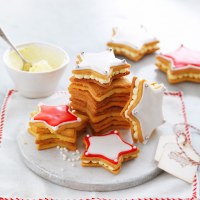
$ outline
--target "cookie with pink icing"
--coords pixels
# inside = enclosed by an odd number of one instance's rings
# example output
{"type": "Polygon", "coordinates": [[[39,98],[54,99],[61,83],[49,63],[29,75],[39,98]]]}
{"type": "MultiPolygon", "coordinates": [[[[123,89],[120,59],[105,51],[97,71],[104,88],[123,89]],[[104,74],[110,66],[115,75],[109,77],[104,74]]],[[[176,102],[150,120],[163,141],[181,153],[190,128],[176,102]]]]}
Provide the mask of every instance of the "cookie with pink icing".
{"type": "Polygon", "coordinates": [[[97,53],[86,53],[82,52],[81,54],[77,56],[77,64],[76,68],[72,70],[73,75],[76,80],[76,81],[85,82],[92,82],[97,84],[103,87],[106,87],[110,85],[113,79],[115,79],[129,74],[130,72],[129,70],[130,66],[126,61],[125,59],[122,60],[115,57],[115,56],[112,49],[108,49],[104,51],[97,53]]]}
{"type": "Polygon", "coordinates": [[[147,142],[151,136],[154,130],[164,122],[163,115],[162,105],[165,88],[162,84],[154,83],[150,83],[144,79],[140,79],[136,77],[134,77],[132,81],[132,85],[131,92],[129,100],[122,111],[121,114],[123,117],[125,119],[130,123],[131,127],[132,137],[134,142],[147,143],[147,142]]]}
{"type": "Polygon", "coordinates": [[[83,140],[84,143],[86,147],[85,151],[81,157],[82,162],[82,166],[87,167],[98,167],[100,166],[109,171],[117,175],[120,171],[122,163],[126,161],[131,160],[137,157],[139,153],[139,148],[128,143],[123,140],[117,130],[114,131],[114,130],[109,133],[105,135],[97,136],[91,136],[87,135],[83,140]]]}
{"type": "Polygon", "coordinates": [[[177,83],[181,82],[188,81],[199,83],[200,83],[200,51],[193,50],[188,48],[183,45],[181,45],[178,49],[171,53],[161,54],[157,56],[156,57],[156,65],[159,69],[167,74],[168,81],[171,83],[177,83]]]}
{"type": "Polygon", "coordinates": [[[158,45],[159,41],[157,38],[152,35],[142,26],[141,27],[135,28],[124,29],[120,28],[113,28],[113,31],[111,39],[107,44],[107,46],[113,49],[115,53],[115,54],[127,57],[131,60],[136,61],[140,60],[144,55],[152,53],[159,49],[158,45]]]}

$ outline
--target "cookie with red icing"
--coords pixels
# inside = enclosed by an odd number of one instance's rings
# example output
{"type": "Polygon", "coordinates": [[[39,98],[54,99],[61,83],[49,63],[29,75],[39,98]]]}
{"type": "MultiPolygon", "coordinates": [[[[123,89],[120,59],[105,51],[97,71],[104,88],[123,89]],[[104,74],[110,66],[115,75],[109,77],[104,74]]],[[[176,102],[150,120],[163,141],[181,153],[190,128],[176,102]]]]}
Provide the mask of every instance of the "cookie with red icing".
{"type": "Polygon", "coordinates": [[[156,57],[156,65],[159,69],[167,74],[168,81],[171,83],[177,83],[187,81],[195,82],[200,83],[200,51],[193,50],[181,45],[178,49],[171,53],[161,54],[157,56],[156,57]]]}
{"type": "Polygon", "coordinates": [[[88,119],[86,116],[76,113],[71,112],[68,105],[61,105],[53,106],[49,105],[39,104],[38,107],[38,111],[32,113],[31,118],[29,122],[29,127],[28,131],[35,136],[35,142],[37,145],[38,150],[51,148],[57,146],[65,147],[70,150],[76,150],[77,132],[83,131],[86,126],[88,119]]]}
{"type": "Polygon", "coordinates": [[[87,167],[100,167],[100,166],[109,171],[112,173],[117,174],[119,173],[123,162],[130,160],[131,160],[137,157],[139,153],[139,148],[128,143],[123,140],[120,135],[118,131],[114,130],[109,133],[105,135],[97,136],[91,136],[87,135],[83,140],[84,143],[86,147],[85,151],[81,157],[82,162],[82,166],[87,167]]]}

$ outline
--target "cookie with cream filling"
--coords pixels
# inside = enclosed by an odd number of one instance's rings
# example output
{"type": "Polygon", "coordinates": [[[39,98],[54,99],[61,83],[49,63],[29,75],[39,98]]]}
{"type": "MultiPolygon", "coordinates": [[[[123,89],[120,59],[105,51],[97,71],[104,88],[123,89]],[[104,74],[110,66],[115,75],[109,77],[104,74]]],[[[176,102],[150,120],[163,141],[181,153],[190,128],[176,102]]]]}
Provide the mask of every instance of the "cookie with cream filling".
{"type": "Polygon", "coordinates": [[[107,42],[107,46],[113,49],[115,54],[118,55],[124,56],[131,60],[136,61],[140,60],[144,55],[152,53],[159,49],[158,45],[159,41],[159,40],[147,32],[147,30],[142,26],[134,29],[128,29],[128,30],[120,28],[113,28],[113,31],[111,41],[107,42]]]}
{"type": "Polygon", "coordinates": [[[103,112],[107,111],[107,109],[116,107],[117,106],[119,108],[123,108],[127,101],[128,101],[129,97],[129,95],[124,96],[126,97],[120,96],[117,97],[119,98],[117,101],[116,97],[114,102],[114,100],[109,102],[110,98],[106,99],[109,101],[105,101],[108,103],[103,103],[98,105],[94,104],[91,99],[89,99],[87,100],[91,103],[88,104],[86,101],[78,99],[79,98],[70,98],[71,102],[70,104],[73,108],[73,105],[80,105],[80,106],[88,108],[94,115],[98,115],[103,114],[103,112]],[[121,98],[121,102],[120,100],[121,98]]]}
{"type": "Polygon", "coordinates": [[[130,124],[126,121],[119,117],[108,117],[110,118],[106,118],[100,122],[96,123],[89,123],[91,130],[94,136],[95,135],[99,135],[113,129],[113,128],[122,129],[128,129],[130,128],[130,124]]]}
{"type": "Polygon", "coordinates": [[[130,81],[123,77],[118,78],[113,80],[111,84],[106,88],[99,85],[91,82],[78,81],[75,77],[70,78],[71,83],[68,89],[71,95],[70,100],[71,100],[70,105],[72,109],[77,111],[89,117],[89,124],[91,128],[93,133],[97,134],[114,129],[119,128],[119,127],[125,129],[130,127],[129,123],[120,116],[120,113],[129,98],[131,85],[130,81]]]}
{"type": "Polygon", "coordinates": [[[107,98],[113,95],[123,95],[121,96],[128,94],[130,91],[131,84],[129,80],[124,77],[123,77],[113,80],[112,84],[110,85],[106,88],[104,88],[98,85],[93,83],[82,82],[76,81],[78,80],[73,77],[71,78],[70,79],[71,83],[68,89],[71,94],[74,90],[76,94],[77,93],[81,93],[80,94],[79,96],[84,95],[85,92],[89,92],[89,93],[96,102],[101,102],[107,98]]]}
{"type": "Polygon", "coordinates": [[[50,105],[39,104],[38,109],[31,114],[31,118],[29,122],[28,132],[35,136],[35,142],[37,145],[37,149],[40,150],[50,148],[57,146],[65,147],[71,150],[75,150],[76,148],[77,134],[84,130],[86,126],[88,121],[87,117],[81,114],[77,113],[72,113],[70,110],[68,105],[48,106],[50,105]]]}
{"type": "Polygon", "coordinates": [[[192,50],[181,45],[177,50],[171,53],[165,54],[161,54],[157,56],[156,57],[156,65],[159,69],[167,74],[168,81],[173,84],[181,82],[189,81],[193,82],[200,83],[200,51],[198,51],[192,50]]]}
{"type": "Polygon", "coordinates": [[[121,113],[122,117],[130,123],[131,127],[132,137],[134,142],[146,143],[149,139],[154,130],[164,122],[162,106],[163,102],[163,97],[165,89],[166,88],[162,85],[164,84],[153,83],[149,83],[148,81],[134,77],[132,80],[132,85],[130,97],[129,101],[127,103],[121,113]]]}
{"type": "Polygon", "coordinates": [[[93,82],[103,87],[106,87],[110,85],[113,79],[115,79],[129,74],[130,72],[129,70],[130,66],[126,61],[125,59],[122,60],[115,57],[115,56],[112,49],[108,49],[108,50],[98,53],[83,53],[83,52],[79,55],[77,57],[77,64],[76,68],[72,71],[73,75],[76,79],[78,81],[83,82],[81,81],[88,82],[93,82]]]}
{"type": "Polygon", "coordinates": [[[120,135],[118,131],[111,131],[111,132],[105,135],[97,136],[90,136],[88,135],[83,139],[86,149],[82,156],[81,155],[82,165],[84,167],[102,167],[110,172],[114,174],[118,174],[120,171],[123,162],[130,160],[131,160],[137,157],[139,153],[139,148],[128,143],[123,140],[120,135]]]}

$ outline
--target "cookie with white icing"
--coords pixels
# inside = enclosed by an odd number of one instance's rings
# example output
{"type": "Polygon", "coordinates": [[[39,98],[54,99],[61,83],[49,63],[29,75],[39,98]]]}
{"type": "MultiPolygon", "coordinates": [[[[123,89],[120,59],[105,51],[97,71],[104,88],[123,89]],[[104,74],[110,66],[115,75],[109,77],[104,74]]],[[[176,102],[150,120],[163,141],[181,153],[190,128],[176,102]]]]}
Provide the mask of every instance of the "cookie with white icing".
{"type": "Polygon", "coordinates": [[[87,167],[100,167],[100,166],[109,171],[117,175],[120,171],[122,163],[126,161],[131,160],[137,157],[139,153],[139,148],[128,143],[123,140],[120,135],[118,131],[115,130],[105,135],[97,136],[91,136],[87,135],[83,140],[84,143],[86,147],[85,151],[81,157],[82,162],[82,166],[87,167]]]}
{"type": "Polygon", "coordinates": [[[156,65],[159,69],[167,74],[168,81],[173,84],[176,83],[187,81],[196,82],[196,83],[200,83],[200,51],[198,51],[192,50],[181,45],[178,49],[171,53],[165,54],[161,54],[157,56],[156,57],[156,65]]]}
{"type": "Polygon", "coordinates": [[[87,117],[81,114],[77,113],[72,113],[70,110],[68,105],[58,105],[54,106],[50,105],[38,104],[38,110],[31,114],[31,118],[29,122],[28,132],[35,136],[35,141],[38,150],[46,149],[58,146],[64,147],[70,150],[76,150],[77,132],[84,130],[86,126],[88,121],[87,117]]]}
{"type": "Polygon", "coordinates": [[[129,74],[130,72],[129,70],[130,66],[126,61],[125,59],[122,60],[115,57],[115,56],[112,49],[106,49],[108,50],[98,53],[86,53],[82,52],[81,54],[77,56],[77,64],[76,68],[72,71],[73,74],[76,79],[82,82],[82,81],[93,82],[100,85],[101,86],[106,87],[110,85],[113,79],[115,79],[129,74]]]}
{"type": "Polygon", "coordinates": [[[156,37],[153,36],[142,26],[137,28],[128,30],[117,28],[113,28],[113,32],[111,40],[107,43],[107,46],[113,49],[115,54],[118,55],[124,56],[130,59],[130,60],[137,61],[141,59],[144,55],[152,53],[159,49],[158,45],[159,41],[156,37]]]}
{"type": "Polygon", "coordinates": [[[164,84],[150,83],[144,79],[140,79],[136,77],[134,77],[132,81],[132,86],[130,98],[126,105],[120,114],[124,117],[123,118],[130,122],[133,141],[135,142],[146,143],[155,129],[159,126],[164,122],[162,106],[163,102],[163,97],[165,89],[166,88],[162,85],[164,84]]]}

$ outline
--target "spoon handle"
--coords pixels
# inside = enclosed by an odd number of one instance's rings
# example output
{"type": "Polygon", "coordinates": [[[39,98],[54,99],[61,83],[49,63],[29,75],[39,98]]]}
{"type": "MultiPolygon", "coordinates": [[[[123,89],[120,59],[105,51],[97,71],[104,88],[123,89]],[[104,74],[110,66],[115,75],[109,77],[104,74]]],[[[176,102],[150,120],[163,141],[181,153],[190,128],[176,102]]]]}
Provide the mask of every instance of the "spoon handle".
{"type": "Polygon", "coordinates": [[[7,37],[1,28],[0,29],[0,35],[2,38],[2,40],[3,38],[5,42],[6,41],[15,51],[20,57],[25,64],[26,62],[21,54],[16,48],[13,44],[7,37]]]}

